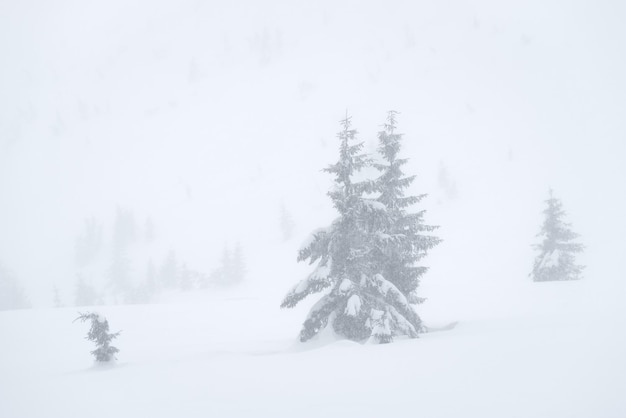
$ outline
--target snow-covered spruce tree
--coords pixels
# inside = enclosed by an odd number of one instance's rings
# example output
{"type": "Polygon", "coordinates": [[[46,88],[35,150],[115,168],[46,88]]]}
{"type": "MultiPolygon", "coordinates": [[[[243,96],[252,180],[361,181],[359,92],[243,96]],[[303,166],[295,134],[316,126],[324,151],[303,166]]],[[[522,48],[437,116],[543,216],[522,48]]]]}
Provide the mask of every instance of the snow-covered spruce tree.
{"type": "Polygon", "coordinates": [[[560,200],[554,196],[552,190],[549,190],[549,197],[546,201],[546,207],[544,211],[545,218],[540,232],[537,236],[541,238],[541,242],[533,246],[539,253],[535,260],[532,272],[530,274],[534,281],[551,281],[576,280],[581,278],[581,273],[585,266],[575,264],[575,254],[582,252],[584,248],[582,244],[573,242],[579,235],[570,230],[571,225],[563,220],[565,213],[560,200]]]}
{"type": "Polygon", "coordinates": [[[119,349],[111,345],[110,346],[111,341],[119,336],[120,332],[113,333],[109,333],[109,325],[107,320],[101,315],[97,313],[79,313],[79,317],[73,321],[79,320],[82,322],[89,320],[91,321],[91,326],[86,338],[87,339],[95,343],[97,348],[91,352],[97,362],[108,362],[116,359],[115,354],[119,352],[119,349]]]}
{"type": "Polygon", "coordinates": [[[383,130],[378,133],[379,143],[378,150],[384,162],[373,165],[382,173],[375,182],[375,188],[380,194],[378,201],[386,206],[386,211],[378,219],[379,223],[376,228],[374,260],[380,273],[398,288],[411,303],[420,303],[423,299],[419,298],[416,293],[421,276],[427,271],[427,267],[416,265],[433,247],[440,243],[441,239],[426,234],[438,228],[424,224],[425,209],[414,213],[408,212],[409,208],[421,201],[427,195],[405,196],[405,191],[413,182],[416,176],[405,176],[401,168],[409,161],[398,157],[401,148],[402,134],[396,132],[396,117],[399,112],[389,111],[383,130]]]}
{"type": "Polygon", "coordinates": [[[355,176],[362,169],[370,164],[370,159],[361,152],[363,143],[355,143],[356,130],[351,129],[350,117],[341,121],[342,129],[338,135],[340,142],[339,161],[324,170],[334,175],[334,188],[328,193],[339,215],[329,227],[317,230],[301,248],[298,255],[298,261],[309,260],[310,264],[318,263],[315,270],[288,293],[280,306],[292,308],[310,294],[324,292],[323,296],[311,309],[300,333],[300,341],[307,341],[316,335],[330,323],[337,334],[355,341],[362,341],[372,337],[378,342],[389,342],[389,334],[401,334],[416,338],[422,323],[401,291],[377,272],[377,264],[372,262],[373,245],[371,223],[386,210],[384,205],[374,199],[369,199],[364,196],[373,191],[373,183],[369,181],[356,181],[355,176]]]}

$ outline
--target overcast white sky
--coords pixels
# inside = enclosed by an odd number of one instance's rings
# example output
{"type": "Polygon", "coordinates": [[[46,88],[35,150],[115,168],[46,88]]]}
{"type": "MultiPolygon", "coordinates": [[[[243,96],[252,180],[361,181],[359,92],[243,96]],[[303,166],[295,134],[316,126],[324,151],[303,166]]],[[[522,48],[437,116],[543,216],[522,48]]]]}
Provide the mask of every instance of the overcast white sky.
{"type": "MultiPolygon", "coordinates": [[[[551,186],[562,199],[570,219],[586,245],[587,275],[596,280],[622,279],[625,224],[626,75],[626,5],[617,1],[427,1],[209,2],[193,1],[2,1],[0,7],[0,262],[15,272],[35,305],[49,306],[54,282],[69,296],[75,279],[74,242],[84,219],[93,215],[104,225],[105,241],[117,206],[132,209],[140,222],[150,216],[157,226],[159,242],[155,258],[173,249],[197,269],[210,271],[225,244],[243,243],[253,271],[267,256],[266,249],[281,242],[277,224],[282,202],[297,222],[297,242],[311,229],[326,224],[335,215],[326,194],[331,180],[320,170],[335,159],[338,122],[348,108],[361,139],[372,144],[388,109],[400,110],[399,127],[405,134],[405,156],[411,159],[408,174],[419,174],[412,191],[429,194],[427,222],[439,224],[445,241],[429,258],[434,293],[462,284],[468,272],[478,281],[525,280],[532,263],[531,243],[539,225],[542,202],[551,186]],[[458,187],[457,199],[449,198],[436,180],[442,164],[458,187]]],[[[282,287],[294,277],[277,281],[282,287]]]]}

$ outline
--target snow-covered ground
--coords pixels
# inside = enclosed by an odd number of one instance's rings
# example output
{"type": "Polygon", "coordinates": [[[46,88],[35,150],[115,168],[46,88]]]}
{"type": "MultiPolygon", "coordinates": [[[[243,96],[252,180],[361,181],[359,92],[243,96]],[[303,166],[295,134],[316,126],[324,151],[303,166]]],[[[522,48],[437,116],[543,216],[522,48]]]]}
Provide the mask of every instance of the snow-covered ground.
{"type": "MultiPolygon", "coordinates": [[[[0,2],[0,262],[18,278],[35,309],[0,312],[0,418],[82,417],[357,417],[393,416],[505,418],[625,417],[626,410],[625,270],[626,202],[624,190],[626,144],[625,5],[614,1],[405,1],[241,1],[6,1],[0,2]],[[419,206],[444,241],[423,261],[430,269],[421,282],[420,295],[429,298],[418,310],[427,325],[436,328],[459,320],[456,328],[379,346],[332,340],[330,334],[305,346],[296,341],[300,326],[315,297],[292,310],[278,309],[285,292],[312,270],[295,262],[298,244],[312,229],[327,226],[336,215],[326,194],[332,181],[321,169],[336,160],[336,134],[347,107],[368,151],[375,151],[376,135],[388,109],[398,110],[407,174],[418,174],[411,194],[430,193],[419,206]],[[75,243],[86,218],[94,217],[104,228],[104,246],[110,245],[112,219],[117,207],[133,210],[139,220],[153,219],[158,243],[131,251],[133,281],[143,280],[146,259],[160,260],[172,249],[193,268],[207,274],[218,265],[224,244],[242,243],[247,269],[245,284],[229,289],[162,294],[157,304],[51,309],[55,284],[65,305],[73,303],[76,282],[75,243]],[[533,266],[532,248],[549,186],[560,198],[585,250],[578,261],[587,266],[580,282],[532,283],[527,276],[533,266]],[[121,350],[115,367],[93,367],[86,324],[72,322],[82,310],[99,310],[121,334],[114,344],[121,350]],[[292,239],[283,242],[279,226],[281,207],[285,207],[295,223],[292,239]]],[[[80,273],[103,290],[108,257],[80,273]]]]}
{"type": "MultiPolygon", "coordinates": [[[[453,330],[429,333],[416,340],[404,340],[385,345],[364,345],[327,338],[305,345],[295,342],[301,316],[278,308],[279,295],[255,296],[257,292],[209,292],[169,304],[101,307],[97,310],[108,317],[112,331],[123,329],[115,345],[121,350],[114,367],[95,367],[89,354],[92,345],[83,339],[89,325],[71,321],[77,316],[77,308],[1,312],[2,352],[0,359],[0,416],[5,417],[202,417],[353,417],[398,416],[451,417],[623,417],[626,412],[626,365],[625,317],[620,314],[618,298],[599,300],[588,282],[525,284],[499,300],[510,305],[485,318],[478,310],[465,316],[453,330]]],[[[448,317],[425,308],[424,319],[434,326],[448,323],[448,317]]],[[[484,298],[474,301],[478,304],[489,302],[484,298]]]]}

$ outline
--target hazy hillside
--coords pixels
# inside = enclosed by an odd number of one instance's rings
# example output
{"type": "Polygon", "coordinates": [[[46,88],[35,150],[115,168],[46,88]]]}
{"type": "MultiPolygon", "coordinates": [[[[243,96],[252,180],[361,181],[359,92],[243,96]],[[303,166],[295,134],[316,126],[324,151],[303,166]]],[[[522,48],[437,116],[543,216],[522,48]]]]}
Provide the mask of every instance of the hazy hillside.
{"type": "Polygon", "coordinates": [[[433,416],[623,416],[623,340],[618,331],[623,325],[625,221],[626,74],[626,6],[614,1],[527,1],[516,5],[492,1],[413,2],[162,1],[8,1],[0,2],[0,262],[19,284],[35,310],[0,312],[0,379],[0,417],[73,416],[68,410],[109,416],[123,407],[125,415],[242,416],[371,416],[385,412],[433,416]],[[409,193],[430,195],[418,205],[443,240],[422,263],[431,268],[421,281],[419,314],[431,325],[460,321],[458,329],[387,347],[368,346],[359,351],[350,343],[336,343],[309,351],[294,343],[308,305],[287,312],[277,309],[285,292],[312,269],[295,261],[300,243],[312,229],[327,225],[336,215],[327,194],[333,179],[321,169],[337,160],[339,121],[348,112],[368,151],[373,152],[387,111],[397,109],[408,173],[418,176],[409,193]],[[123,329],[119,369],[92,371],[82,325],[72,323],[76,308],[52,309],[55,285],[64,306],[74,305],[78,274],[99,290],[106,289],[118,210],[134,214],[139,237],[127,253],[133,285],[144,279],[150,261],[159,269],[170,254],[204,280],[220,268],[225,248],[241,247],[245,261],[245,281],[227,290],[211,287],[193,292],[167,291],[152,299],[157,305],[115,306],[111,297],[104,300],[113,328],[123,329]],[[567,216],[583,245],[584,280],[576,283],[534,284],[529,279],[544,201],[551,186],[563,201],[567,216]],[[101,229],[102,251],[87,268],[76,263],[76,242],[89,220],[101,229]],[[294,222],[289,240],[281,229],[281,212],[294,222]],[[399,381],[392,380],[399,367],[408,367],[399,381]],[[148,222],[154,225],[154,239],[147,240],[148,222]],[[377,362],[382,351],[390,363],[377,362]]]}

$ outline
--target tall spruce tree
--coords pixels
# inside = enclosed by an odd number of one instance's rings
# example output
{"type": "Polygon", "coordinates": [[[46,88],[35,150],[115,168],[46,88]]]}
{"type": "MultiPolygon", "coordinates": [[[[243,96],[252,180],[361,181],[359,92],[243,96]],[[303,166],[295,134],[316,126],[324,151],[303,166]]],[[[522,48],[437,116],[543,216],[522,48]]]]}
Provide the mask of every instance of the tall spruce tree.
{"type": "Polygon", "coordinates": [[[380,194],[378,201],[386,206],[386,210],[378,226],[378,231],[375,237],[376,245],[375,259],[380,273],[400,290],[411,303],[420,303],[423,299],[418,297],[416,291],[419,285],[420,277],[427,271],[427,267],[416,265],[427,253],[431,249],[441,242],[441,239],[426,234],[435,230],[437,226],[429,226],[424,223],[425,210],[412,213],[408,212],[410,207],[420,202],[426,195],[406,196],[405,192],[417,176],[405,176],[402,170],[408,159],[398,157],[401,148],[402,134],[396,132],[396,119],[398,112],[390,110],[383,130],[378,133],[379,143],[378,150],[384,162],[373,165],[381,172],[374,186],[380,194]]]}
{"type": "Polygon", "coordinates": [[[362,341],[371,338],[379,342],[389,342],[391,334],[403,334],[416,338],[422,323],[401,291],[379,273],[377,264],[372,260],[373,250],[374,220],[386,211],[384,204],[365,196],[374,190],[372,181],[356,181],[355,176],[372,161],[361,152],[364,143],[356,143],[356,130],[351,129],[350,117],[341,121],[342,129],[338,134],[340,142],[338,162],[326,168],[326,172],[334,175],[334,188],[328,193],[339,215],[329,227],[317,230],[299,251],[298,261],[309,260],[310,265],[317,262],[315,270],[306,278],[288,292],[281,305],[288,308],[293,307],[309,295],[325,291],[324,295],[311,309],[300,333],[300,341],[308,341],[331,323],[336,334],[355,341],[362,341]]]}
{"type": "Polygon", "coordinates": [[[581,243],[572,242],[580,236],[571,230],[571,224],[564,221],[565,213],[560,200],[553,195],[553,191],[549,190],[549,197],[546,201],[546,207],[543,212],[545,216],[540,232],[537,236],[541,238],[541,242],[533,247],[539,252],[535,260],[532,272],[530,274],[534,281],[552,281],[575,280],[580,279],[584,266],[575,264],[575,255],[583,251],[584,247],[581,243]]]}

